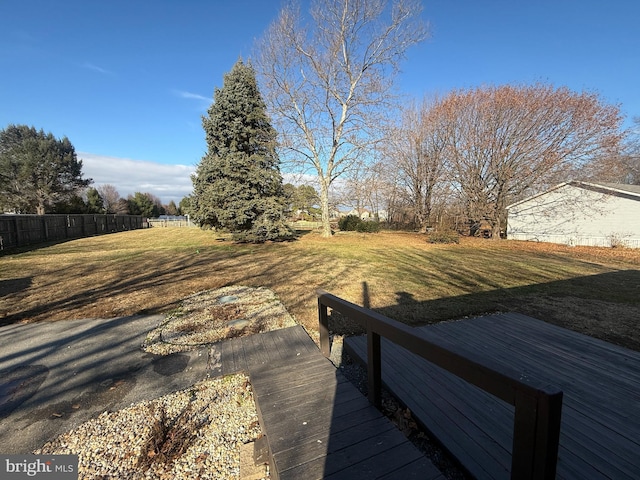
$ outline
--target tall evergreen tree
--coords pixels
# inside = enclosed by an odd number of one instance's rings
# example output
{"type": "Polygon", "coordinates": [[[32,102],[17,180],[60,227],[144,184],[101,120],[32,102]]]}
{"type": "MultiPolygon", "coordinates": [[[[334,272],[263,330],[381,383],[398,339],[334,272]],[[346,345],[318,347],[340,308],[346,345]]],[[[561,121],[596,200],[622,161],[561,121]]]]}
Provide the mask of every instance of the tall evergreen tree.
{"type": "Polygon", "coordinates": [[[105,213],[104,201],[98,190],[95,188],[89,188],[86,193],[87,200],[86,205],[86,209],[87,213],[95,213],[100,214],[105,213]]]}
{"type": "Polygon", "coordinates": [[[141,215],[148,218],[156,218],[165,213],[160,200],[160,199],[149,193],[134,192],[134,195],[129,195],[127,199],[128,211],[130,215],[141,215]]]}
{"type": "Polygon", "coordinates": [[[57,203],[70,200],[90,184],[92,179],[82,179],[82,161],[77,159],[75,149],[67,137],[58,140],[52,134],[24,125],[10,125],[5,129],[0,131],[0,204],[4,207],[20,213],[36,213],[41,215],[54,208],[57,203]]]}
{"type": "Polygon", "coordinates": [[[194,190],[191,198],[190,211],[192,219],[204,227],[213,227],[233,232],[237,239],[258,242],[291,238],[292,232],[286,223],[284,214],[285,200],[276,146],[276,130],[272,127],[266,112],[266,107],[258,88],[253,67],[239,60],[224,77],[223,87],[214,91],[214,101],[202,121],[208,147],[208,152],[202,159],[192,179],[194,190]]]}

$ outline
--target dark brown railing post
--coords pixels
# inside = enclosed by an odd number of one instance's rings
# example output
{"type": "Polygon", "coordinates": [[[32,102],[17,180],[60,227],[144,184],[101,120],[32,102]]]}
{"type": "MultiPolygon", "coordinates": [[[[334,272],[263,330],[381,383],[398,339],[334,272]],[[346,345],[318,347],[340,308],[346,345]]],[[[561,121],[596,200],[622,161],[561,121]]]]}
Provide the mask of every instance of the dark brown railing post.
{"type": "Polygon", "coordinates": [[[325,357],[330,358],[330,344],[328,322],[328,307],[322,303],[320,296],[318,298],[319,326],[319,328],[321,351],[325,357]]]}
{"type": "Polygon", "coordinates": [[[521,390],[516,390],[513,443],[512,454],[511,479],[517,479],[546,480],[555,478],[561,424],[562,392],[533,396],[521,390]]]}
{"type": "Polygon", "coordinates": [[[367,369],[368,379],[368,398],[373,405],[379,408],[381,407],[381,339],[379,334],[374,332],[371,328],[367,328],[367,361],[368,365],[367,369]]]}

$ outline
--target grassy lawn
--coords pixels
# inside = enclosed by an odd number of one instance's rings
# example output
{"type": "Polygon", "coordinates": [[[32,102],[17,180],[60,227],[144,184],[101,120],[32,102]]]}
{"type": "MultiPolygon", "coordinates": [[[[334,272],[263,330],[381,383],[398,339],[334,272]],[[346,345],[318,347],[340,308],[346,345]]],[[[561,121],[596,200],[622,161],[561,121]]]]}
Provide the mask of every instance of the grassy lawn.
{"type": "MultiPolygon", "coordinates": [[[[359,234],[341,233],[328,240],[310,232],[294,242],[262,245],[239,245],[219,239],[215,233],[183,228],[155,228],[75,240],[0,257],[0,325],[18,322],[53,321],[82,318],[104,318],[141,313],[162,313],[176,308],[182,299],[197,292],[229,285],[265,286],[275,291],[290,312],[309,330],[317,330],[316,288],[322,288],[351,301],[369,307],[398,320],[414,325],[497,311],[517,311],[640,351],[640,250],[577,248],[516,242],[463,239],[459,245],[429,245],[421,235],[406,233],[359,234]]],[[[343,323],[335,328],[349,331],[349,325],[343,323]]]]}

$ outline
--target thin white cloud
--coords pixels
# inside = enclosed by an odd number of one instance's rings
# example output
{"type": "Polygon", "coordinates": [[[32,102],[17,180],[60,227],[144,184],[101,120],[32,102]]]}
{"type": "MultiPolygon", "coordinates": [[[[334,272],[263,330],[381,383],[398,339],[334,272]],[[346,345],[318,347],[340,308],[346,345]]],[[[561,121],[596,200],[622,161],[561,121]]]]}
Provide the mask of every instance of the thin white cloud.
{"type": "Polygon", "coordinates": [[[178,96],[182,98],[189,99],[193,99],[206,102],[210,102],[212,100],[211,99],[201,95],[194,93],[186,91],[176,90],[174,90],[174,93],[178,96]]]}
{"type": "Polygon", "coordinates": [[[195,172],[196,166],[162,164],[154,162],[112,157],[88,153],[78,152],[77,157],[83,161],[83,177],[92,178],[94,187],[106,184],[110,184],[116,187],[120,196],[124,198],[137,192],[150,193],[160,198],[163,203],[167,204],[172,200],[177,204],[184,197],[191,194],[192,190],[191,174],[195,172]]]}
{"type": "Polygon", "coordinates": [[[85,62],[82,66],[82,67],[102,74],[107,75],[114,75],[114,73],[110,71],[91,63],[87,62],[85,62]]]}
{"type": "Polygon", "coordinates": [[[181,90],[172,90],[173,94],[183,99],[190,100],[195,100],[197,105],[197,110],[202,111],[207,110],[212,102],[212,98],[208,98],[199,94],[181,90]]]}

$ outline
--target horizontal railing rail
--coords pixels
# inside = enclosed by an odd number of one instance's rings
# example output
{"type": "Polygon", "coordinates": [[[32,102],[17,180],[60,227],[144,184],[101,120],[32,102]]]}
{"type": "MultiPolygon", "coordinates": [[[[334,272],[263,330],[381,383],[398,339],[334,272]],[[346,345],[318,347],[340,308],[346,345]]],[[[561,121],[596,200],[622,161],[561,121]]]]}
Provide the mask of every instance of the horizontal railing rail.
{"type": "Polygon", "coordinates": [[[330,344],[328,318],[328,307],[336,311],[363,326],[367,334],[367,367],[369,399],[375,405],[379,407],[381,403],[381,336],[491,394],[515,407],[513,434],[511,479],[551,479],[555,477],[558,453],[563,393],[559,389],[529,377],[524,377],[517,371],[495,363],[490,358],[481,358],[446,340],[428,338],[424,332],[342,299],[322,290],[317,291],[321,350],[326,357],[330,356],[330,344]]]}

